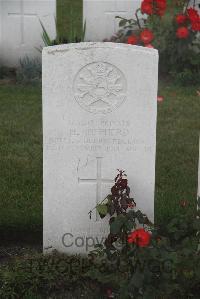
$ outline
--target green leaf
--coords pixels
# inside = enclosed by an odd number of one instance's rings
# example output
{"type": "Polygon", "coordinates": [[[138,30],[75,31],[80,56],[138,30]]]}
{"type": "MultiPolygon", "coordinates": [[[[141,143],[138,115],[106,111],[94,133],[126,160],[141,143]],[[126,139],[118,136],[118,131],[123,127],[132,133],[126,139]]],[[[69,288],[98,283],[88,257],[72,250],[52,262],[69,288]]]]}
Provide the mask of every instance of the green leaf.
{"type": "Polygon", "coordinates": [[[85,40],[86,28],[86,20],[85,20],[83,29],[81,35],[81,41],[84,41],[85,40]]]}
{"type": "Polygon", "coordinates": [[[115,212],[115,207],[113,203],[112,203],[108,205],[108,211],[111,217],[112,216],[113,216],[115,212]]]}
{"type": "Polygon", "coordinates": [[[47,46],[51,46],[52,45],[52,41],[45,28],[41,20],[39,18],[39,21],[43,30],[42,37],[43,41],[46,47],[47,46]]]}
{"type": "Polygon", "coordinates": [[[126,226],[126,230],[130,232],[134,227],[134,223],[133,222],[129,220],[130,221],[126,221],[125,226],[126,226]]]}
{"type": "Polygon", "coordinates": [[[119,23],[119,27],[122,27],[126,25],[127,21],[126,19],[121,19],[119,23]]]}
{"type": "Polygon", "coordinates": [[[135,223],[135,220],[136,216],[137,216],[135,211],[134,210],[130,210],[129,212],[128,210],[127,217],[129,220],[133,220],[135,223]]]}
{"type": "Polygon", "coordinates": [[[149,289],[145,290],[144,294],[143,295],[143,299],[155,299],[155,291],[149,287],[149,289]]]}
{"type": "Polygon", "coordinates": [[[107,214],[108,212],[108,208],[106,204],[98,204],[96,208],[101,218],[104,218],[107,214]]]}
{"type": "Polygon", "coordinates": [[[198,231],[200,231],[200,219],[198,218],[194,220],[193,225],[194,229],[198,231]]]}
{"type": "Polygon", "coordinates": [[[113,221],[115,222],[112,222],[110,226],[110,230],[111,234],[119,234],[120,233],[121,225],[119,222],[113,221]]]}
{"type": "Polygon", "coordinates": [[[138,271],[139,272],[134,273],[132,277],[130,282],[130,286],[133,287],[133,286],[137,288],[141,288],[143,284],[144,277],[144,273],[143,275],[142,273],[138,271]]]}
{"type": "Polygon", "coordinates": [[[105,247],[101,244],[95,244],[94,247],[95,248],[103,249],[105,247]]]}
{"type": "Polygon", "coordinates": [[[112,195],[110,193],[106,198],[108,202],[108,204],[112,202],[112,195]]]}
{"type": "Polygon", "coordinates": [[[120,233],[121,231],[121,229],[124,224],[126,220],[126,218],[122,215],[120,215],[116,217],[114,221],[110,224],[110,233],[116,235],[120,233]]]}

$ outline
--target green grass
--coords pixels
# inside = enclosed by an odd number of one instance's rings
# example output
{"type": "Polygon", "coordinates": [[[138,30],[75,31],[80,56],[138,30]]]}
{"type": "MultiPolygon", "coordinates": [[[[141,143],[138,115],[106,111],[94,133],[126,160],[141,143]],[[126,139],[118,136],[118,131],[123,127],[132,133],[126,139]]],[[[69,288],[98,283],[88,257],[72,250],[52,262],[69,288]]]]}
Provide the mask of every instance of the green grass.
{"type": "Polygon", "coordinates": [[[77,32],[81,32],[81,31],[83,23],[82,19],[83,17],[82,11],[83,13],[83,0],[57,0],[57,17],[58,35],[63,38],[65,38],[69,37],[71,28],[72,28],[72,23],[77,32]]]}
{"type": "Polygon", "coordinates": [[[178,87],[171,84],[160,84],[160,94],[164,95],[165,101],[158,104],[157,146],[156,179],[156,192],[155,209],[157,222],[168,221],[166,220],[180,210],[179,204],[180,200],[189,200],[192,209],[196,207],[198,163],[198,142],[200,127],[200,98],[197,96],[195,87],[178,87]]]}
{"type": "Polygon", "coordinates": [[[9,230],[23,231],[27,231],[31,230],[35,231],[42,227],[42,132],[41,109],[41,90],[37,87],[24,87],[7,85],[9,86],[0,86],[0,175],[0,230],[8,233],[9,230]]]}
{"type": "MultiPolygon", "coordinates": [[[[41,91],[40,87],[26,87],[11,85],[0,86],[0,198],[0,230],[6,232],[10,230],[18,232],[27,231],[30,237],[36,231],[42,232],[42,131],[41,108],[41,91]]],[[[158,104],[158,114],[157,147],[156,180],[156,198],[155,202],[157,222],[165,221],[179,210],[179,200],[186,199],[191,202],[191,208],[195,207],[195,203],[197,188],[198,137],[200,126],[200,122],[199,118],[200,112],[200,99],[196,94],[196,89],[192,87],[183,88],[177,87],[172,84],[162,83],[160,87],[160,92],[165,98],[164,102],[158,104]]]]}

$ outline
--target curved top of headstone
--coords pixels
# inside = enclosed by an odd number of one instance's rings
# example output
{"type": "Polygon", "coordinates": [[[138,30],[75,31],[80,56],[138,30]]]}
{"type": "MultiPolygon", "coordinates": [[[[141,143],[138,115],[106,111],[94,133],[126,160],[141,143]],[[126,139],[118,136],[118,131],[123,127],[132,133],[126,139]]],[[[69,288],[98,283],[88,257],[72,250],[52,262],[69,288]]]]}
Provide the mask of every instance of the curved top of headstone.
{"type": "Polygon", "coordinates": [[[50,54],[54,54],[58,52],[58,53],[65,52],[72,50],[85,50],[93,48],[93,49],[98,48],[103,48],[122,49],[127,49],[125,50],[144,52],[148,54],[154,55],[158,56],[158,50],[151,48],[140,46],[133,45],[122,43],[102,42],[80,42],[82,43],[77,43],[63,44],[54,46],[44,47],[43,49],[43,53],[50,54]]]}

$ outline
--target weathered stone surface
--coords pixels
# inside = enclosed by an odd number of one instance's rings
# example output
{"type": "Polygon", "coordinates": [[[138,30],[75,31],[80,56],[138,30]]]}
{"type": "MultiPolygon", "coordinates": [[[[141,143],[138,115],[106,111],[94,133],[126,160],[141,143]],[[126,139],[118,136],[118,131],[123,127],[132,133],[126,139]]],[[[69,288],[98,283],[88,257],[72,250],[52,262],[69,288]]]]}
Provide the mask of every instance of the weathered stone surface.
{"type": "Polygon", "coordinates": [[[42,21],[48,33],[52,39],[55,38],[56,32],[55,27],[56,5],[56,1],[54,0],[7,0],[1,0],[0,3],[0,61],[3,65],[10,66],[15,66],[19,64],[20,58],[24,58],[26,55],[30,58],[41,57],[41,53],[36,49],[43,45],[42,37],[41,36],[42,32],[42,28],[39,21],[40,19],[42,21]]]}
{"type": "Polygon", "coordinates": [[[91,249],[93,242],[101,242],[108,231],[107,219],[100,220],[94,211],[90,221],[88,212],[109,193],[118,168],[126,171],[132,192],[138,205],[153,221],[154,211],[155,153],[156,147],[157,82],[158,78],[158,55],[156,50],[147,48],[123,44],[101,43],[80,43],[44,48],[43,53],[43,113],[44,147],[44,251],[55,249],[70,253],[85,253],[91,249]]]}

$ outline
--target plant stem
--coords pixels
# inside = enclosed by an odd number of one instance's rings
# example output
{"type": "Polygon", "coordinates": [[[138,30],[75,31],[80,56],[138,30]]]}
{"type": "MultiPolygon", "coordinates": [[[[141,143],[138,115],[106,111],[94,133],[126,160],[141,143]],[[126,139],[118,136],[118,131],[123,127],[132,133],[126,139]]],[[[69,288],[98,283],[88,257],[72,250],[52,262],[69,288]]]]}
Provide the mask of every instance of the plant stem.
{"type": "Polygon", "coordinates": [[[135,14],[138,26],[141,31],[142,28],[141,26],[140,23],[138,16],[138,12],[140,11],[140,7],[139,9],[137,9],[135,14]]]}
{"type": "Polygon", "coordinates": [[[191,0],[188,0],[184,10],[184,14],[185,13],[189,5],[190,1],[191,0]]]}

